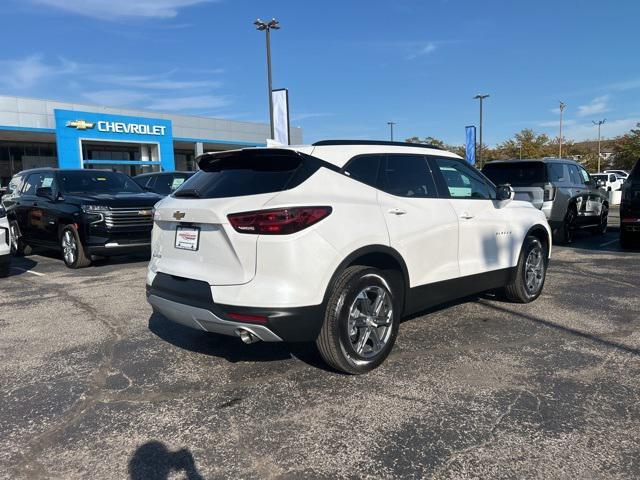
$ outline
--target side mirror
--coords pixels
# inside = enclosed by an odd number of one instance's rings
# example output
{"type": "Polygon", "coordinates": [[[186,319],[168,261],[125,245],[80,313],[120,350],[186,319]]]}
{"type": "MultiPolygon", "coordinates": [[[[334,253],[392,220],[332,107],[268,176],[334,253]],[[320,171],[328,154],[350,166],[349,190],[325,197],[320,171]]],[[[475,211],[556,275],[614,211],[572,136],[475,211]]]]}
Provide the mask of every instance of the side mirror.
{"type": "Polygon", "coordinates": [[[515,193],[513,189],[510,184],[505,184],[503,185],[499,185],[497,188],[496,197],[497,195],[497,200],[503,201],[512,199],[515,193]]]}
{"type": "Polygon", "coordinates": [[[41,187],[36,189],[36,196],[41,197],[54,201],[54,197],[52,188],[50,187],[41,187]]]}

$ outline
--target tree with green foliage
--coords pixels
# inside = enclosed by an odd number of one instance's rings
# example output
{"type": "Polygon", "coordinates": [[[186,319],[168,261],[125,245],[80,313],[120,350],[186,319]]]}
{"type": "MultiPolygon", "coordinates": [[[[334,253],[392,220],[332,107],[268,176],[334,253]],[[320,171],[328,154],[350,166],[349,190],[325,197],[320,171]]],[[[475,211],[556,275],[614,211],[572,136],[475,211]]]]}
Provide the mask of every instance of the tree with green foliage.
{"type": "Polygon", "coordinates": [[[638,159],[640,159],[640,123],[638,123],[635,129],[631,129],[631,131],[617,138],[613,146],[613,163],[615,167],[629,170],[633,167],[638,159]]]}

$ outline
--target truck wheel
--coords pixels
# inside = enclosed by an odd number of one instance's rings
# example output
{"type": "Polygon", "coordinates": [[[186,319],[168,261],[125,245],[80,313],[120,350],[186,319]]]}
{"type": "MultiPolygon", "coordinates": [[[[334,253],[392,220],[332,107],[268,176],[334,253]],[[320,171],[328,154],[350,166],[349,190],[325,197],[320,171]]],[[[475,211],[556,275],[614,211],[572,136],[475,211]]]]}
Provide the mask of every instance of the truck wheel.
{"type": "Polygon", "coordinates": [[[559,239],[562,243],[566,244],[570,244],[573,240],[575,227],[575,223],[577,218],[577,212],[575,206],[570,206],[567,211],[561,228],[559,234],[559,239]]]}
{"type": "Polygon", "coordinates": [[[78,234],[76,228],[71,225],[67,225],[62,231],[60,243],[64,262],[66,266],[72,269],[77,269],[86,267],[91,264],[91,260],[86,255],[78,234]]]}
{"type": "Polygon", "coordinates": [[[10,227],[11,241],[10,250],[13,255],[17,257],[27,256],[32,253],[32,248],[23,241],[18,222],[14,220],[10,222],[10,227]]]}
{"type": "Polygon", "coordinates": [[[539,239],[533,236],[526,236],[518,262],[515,273],[508,284],[504,288],[505,295],[510,301],[520,303],[528,303],[538,298],[542,291],[546,277],[547,264],[548,258],[547,250],[539,239]]]}
{"type": "Polygon", "coordinates": [[[364,266],[353,266],[345,269],[334,284],[327,304],[323,326],[316,342],[319,352],[327,363],[335,369],[351,374],[363,374],[379,366],[388,356],[394,344],[398,331],[401,314],[398,287],[394,288],[389,274],[378,269],[364,266]]]}

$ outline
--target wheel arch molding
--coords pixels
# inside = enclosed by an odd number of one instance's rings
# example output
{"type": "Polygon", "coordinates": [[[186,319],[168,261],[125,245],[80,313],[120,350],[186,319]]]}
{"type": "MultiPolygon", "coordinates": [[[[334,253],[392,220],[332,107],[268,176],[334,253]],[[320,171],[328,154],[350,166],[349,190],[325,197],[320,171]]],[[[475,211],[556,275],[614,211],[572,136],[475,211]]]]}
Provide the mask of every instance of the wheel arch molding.
{"type": "Polygon", "coordinates": [[[326,305],[332,288],[341,272],[348,267],[354,265],[362,265],[367,266],[385,271],[398,271],[400,277],[402,292],[400,299],[402,305],[401,312],[404,308],[407,293],[409,289],[409,276],[408,269],[405,262],[400,253],[391,247],[384,245],[369,245],[357,249],[345,257],[335,270],[331,277],[326,289],[323,300],[323,304],[326,305]]]}

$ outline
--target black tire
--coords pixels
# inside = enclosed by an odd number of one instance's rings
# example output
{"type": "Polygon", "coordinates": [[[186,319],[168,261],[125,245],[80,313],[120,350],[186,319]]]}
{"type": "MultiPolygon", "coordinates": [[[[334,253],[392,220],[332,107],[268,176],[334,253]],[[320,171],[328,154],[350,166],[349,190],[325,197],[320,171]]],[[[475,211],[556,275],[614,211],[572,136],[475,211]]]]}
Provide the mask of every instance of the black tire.
{"type": "Polygon", "coordinates": [[[10,258],[8,259],[3,259],[0,263],[0,278],[3,278],[8,276],[9,275],[10,265],[10,258]]]}
{"type": "Polygon", "coordinates": [[[608,226],[608,206],[604,205],[603,204],[598,226],[594,227],[591,231],[593,235],[602,235],[606,234],[608,226]]]}
{"type": "Polygon", "coordinates": [[[62,252],[62,256],[66,266],[72,269],[76,269],[88,267],[91,263],[90,258],[86,255],[84,247],[80,239],[76,229],[73,225],[68,225],[61,231],[60,240],[60,247],[62,252]]]}
{"type": "Polygon", "coordinates": [[[350,374],[363,374],[376,368],[386,359],[393,347],[397,334],[401,317],[401,287],[394,280],[394,275],[378,269],[365,266],[350,266],[340,275],[333,286],[328,300],[322,329],[316,341],[317,348],[325,361],[334,369],[350,374]],[[373,315],[365,319],[366,314],[350,321],[350,312],[359,304],[361,308],[367,306],[373,308],[378,297],[384,303],[378,311],[382,309],[388,313],[384,316],[391,325],[373,326],[367,323],[382,317],[373,315]],[[357,326],[356,321],[368,324],[357,326]],[[377,339],[384,340],[378,344],[377,339]]]}
{"type": "Polygon", "coordinates": [[[631,235],[627,232],[621,229],[620,234],[619,240],[620,242],[620,246],[624,249],[629,249],[633,247],[633,244],[631,235]]]}
{"type": "Polygon", "coordinates": [[[515,272],[509,282],[504,288],[504,292],[507,299],[513,302],[520,303],[528,303],[536,299],[541,294],[545,282],[548,263],[548,250],[543,243],[536,236],[527,236],[524,241],[523,245],[515,272]],[[528,272],[529,268],[528,261],[534,249],[541,255],[539,267],[541,268],[541,272],[528,272]],[[536,274],[538,278],[534,288],[530,288],[528,280],[532,274],[536,274]]]}
{"type": "Polygon", "coordinates": [[[10,250],[12,255],[18,257],[27,256],[32,253],[32,248],[22,240],[22,235],[17,221],[13,220],[10,223],[11,241],[10,250]]]}
{"type": "Polygon", "coordinates": [[[577,211],[574,205],[570,205],[568,209],[559,232],[559,241],[564,244],[569,244],[573,242],[575,228],[575,224],[577,217],[577,211]]]}

